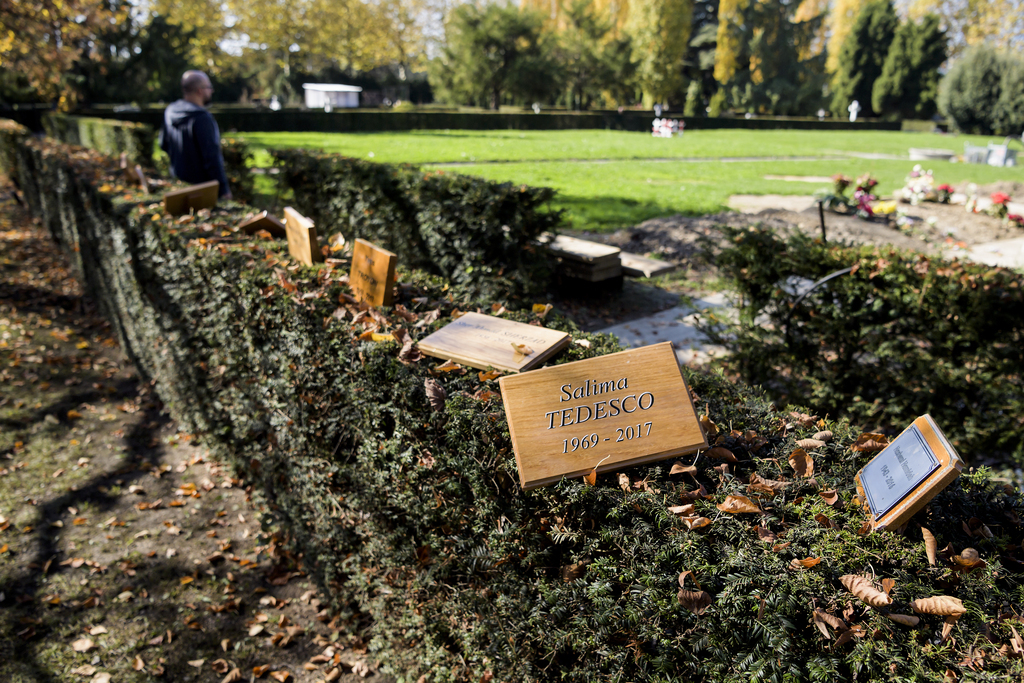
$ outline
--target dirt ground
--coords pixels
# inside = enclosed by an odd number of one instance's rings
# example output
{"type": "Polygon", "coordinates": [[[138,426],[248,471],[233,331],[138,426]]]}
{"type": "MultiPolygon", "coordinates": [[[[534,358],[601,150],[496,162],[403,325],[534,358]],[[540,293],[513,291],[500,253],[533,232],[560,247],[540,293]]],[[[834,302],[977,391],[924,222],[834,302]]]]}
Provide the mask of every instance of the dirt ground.
{"type": "Polygon", "coordinates": [[[250,498],[250,489],[164,414],[158,397],[125,358],[107,326],[73,278],[65,258],[45,233],[0,186],[0,682],[73,681],[100,683],[142,681],[384,681],[359,634],[363,626],[356,616],[336,617],[322,608],[315,589],[302,570],[302,559],[284,552],[272,530],[261,529],[261,512],[250,498]]]}

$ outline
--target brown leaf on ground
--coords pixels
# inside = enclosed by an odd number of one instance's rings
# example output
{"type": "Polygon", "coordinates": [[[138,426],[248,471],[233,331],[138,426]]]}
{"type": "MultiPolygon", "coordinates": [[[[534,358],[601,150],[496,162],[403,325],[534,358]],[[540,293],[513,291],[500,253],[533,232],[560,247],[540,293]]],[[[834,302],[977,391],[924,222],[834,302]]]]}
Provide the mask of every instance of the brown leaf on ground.
{"type": "Polygon", "coordinates": [[[854,452],[867,453],[883,450],[889,443],[888,439],[885,435],[874,433],[862,433],[851,447],[854,452]]]}
{"type": "Polygon", "coordinates": [[[687,505],[671,506],[667,509],[671,514],[682,517],[683,516],[689,516],[695,514],[695,506],[692,504],[685,504],[687,505]]]}
{"type": "Polygon", "coordinates": [[[915,616],[909,615],[890,613],[886,613],[885,616],[892,621],[899,624],[912,627],[917,626],[920,621],[920,618],[915,616]]]}
{"type": "Polygon", "coordinates": [[[734,453],[726,448],[720,447],[714,447],[705,452],[705,455],[710,458],[727,462],[733,463],[738,461],[734,453]]]}
{"type": "Polygon", "coordinates": [[[825,528],[830,529],[835,528],[835,525],[830,518],[823,514],[815,514],[815,519],[819,524],[825,528]]]}
{"type": "Polygon", "coordinates": [[[420,361],[424,357],[422,353],[414,342],[410,340],[404,343],[398,355],[398,360],[404,364],[409,364],[420,361]]]}
{"type": "Polygon", "coordinates": [[[524,344],[519,344],[512,342],[510,342],[516,356],[528,357],[534,353],[534,350],[530,347],[524,344]]]}
{"type": "Polygon", "coordinates": [[[864,637],[867,633],[861,626],[855,624],[847,630],[840,634],[835,643],[835,646],[838,647],[852,640],[856,637],[860,638],[864,637]]]}
{"type": "Polygon", "coordinates": [[[501,376],[502,372],[495,370],[484,372],[478,372],[478,377],[479,381],[483,382],[492,380],[496,379],[501,376]]]}
{"type": "Polygon", "coordinates": [[[963,605],[960,599],[945,595],[918,599],[910,602],[910,605],[915,612],[935,615],[950,616],[957,616],[966,613],[966,609],[963,605]]]}
{"type": "Polygon", "coordinates": [[[833,433],[830,431],[824,430],[826,431],[820,431],[814,434],[812,438],[826,443],[830,442],[833,437],[833,433]]]}
{"type": "Polygon", "coordinates": [[[839,496],[836,490],[831,490],[827,491],[819,492],[819,496],[830,506],[835,506],[839,501],[839,496]]]}
{"type": "Polygon", "coordinates": [[[1013,652],[1019,656],[1024,657],[1024,637],[1023,639],[1011,623],[1011,630],[1013,635],[1010,641],[1010,645],[1012,646],[1013,652]]]}
{"type": "Polygon", "coordinates": [[[696,591],[681,589],[677,595],[678,602],[685,608],[699,616],[705,612],[712,602],[710,594],[702,590],[696,591]]]}
{"type": "Polygon", "coordinates": [[[597,477],[597,467],[595,466],[593,470],[589,473],[583,477],[586,484],[590,486],[596,485],[597,477]]]}
{"type": "Polygon", "coordinates": [[[826,445],[824,441],[813,439],[801,439],[795,442],[799,448],[810,450],[820,449],[826,445]]]}
{"type": "Polygon", "coordinates": [[[243,680],[243,675],[239,668],[234,668],[222,679],[221,683],[236,683],[243,680]]]}
{"type": "Polygon", "coordinates": [[[790,564],[790,567],[794,569],[803,569],[812,568],[822,562],[821,558],[808,557],[802,560],[798,559],[793,559],[790,564]]]}
{"type": "Polygon", "coordinates": [[[887,596],[890,596],[891,592],[895,585],[895,580],[891,578],[884,578],[881,583],[882,583],[882,588],[884,592],[887,596]]]}
{"type": "Polygon", "coordinates": [[[783,543],[777,544],[772,547],[773,552],[779,552],[790,546],[792,543],[788,541],[783,543]]]}
{"type": "Polygon", "coordinates": [[[766,542],[773,542],[777,539],[777,535],[768,529],[758,525],[754,529],[758,536],[759,540],[766,542]]]}
{"type": "Polygon", "coordinates": [[[428,400],[435,412],[440,412],[444,410],[447,395],[442,385],[432,378],[426,378],[424,384],[428,400]]]}
{"type": "Polygon", "coordinates": [[[692,517],[683,517],[682,520],[687,526],[689,530],[694,530],[708,526],[711,524],[711,520],[706,517],[700,516],[694,516],[692,517]]]}
{"type": "Polygon", "coordinates": [[[965,548],[960,554],[956,555],[951,559],[959,566],[967,569],[975,567],[983,563],[977,550],[973,548],[965,548]]]}
{"type": "Polygon", "coordinates": [[[74,651],[83,653],[87,652],[94,647],[94,642],[88,638],[83,638],[70,643],[74,651]]]}
{"type": "Polygon", "coordinates": [[[202,668],[205,662],[205,659],[199,659],[195,660],[190,660],[187,662],[189,666],[196,668],[202,668]]]}
{"type": "Polygon", "coordinates": [[[586,562],[577,562],[572,564],[563,566],[561,569],[561,574],[563,581],[570,582],[585,575],[586,571],[586,562]]]}
{"type": "Polygon", "coordinates": [[[831,639],[832,636],[828,629],[829,625],[839,633],[848,629],[847,624],[841,619],[824,611],[820,608],[816,608],[812,614],[812,622],[823,635],[827,639],[831,639]]]}
{"type": "Polygon", "coordinates": [[[718,509],[731,514],[750,513],[760,513],[761,511],[758,505],[745,496],[739,495],[729,495],[723,502],[717,505],[718,509]]]}
{"type": "Polygon", "coordinates": [[[954,616],[947,616],[944,621],[941,636],[943,643],[947,640],[959,618],[959,614],[954,616]]]}
{"type": "Polygon", "coordinates": [[[137,671],[142,671],[145,669],[146,665],[144,661],[140,656],[136,655],[133,662],[133,669],[137,671]]]}
{"type": "Polygon", "coordinates": [[[96,667],[90,664],[86,664],[78,667],[72,670],[71,674],[75,675],[84,676],[92,676],[96,671],[96,667]]]}
{"type": "Polygon", "coordinates": [[[805,477],[809,477],[813,476],[814,470],[814,459],[803,449],[797,447],[789,456],[788,462],[798,476],[805,477]]]}
{"type": "Polygon", "coordinates": [[[711,438],[718,435],[719,431],[715,423],[710,418],[707,412],[706,412],[700,416],[699,421],[701,427],[707,437],[711,438]]]}
{"type": "Polygon", "coordinates": [[[817,421],[818,417],[799,412],[793,411],[789,413],[789,418],[794,422],[800,426],[806,428],[813,426],[816,421],[817,421]]]}
{"type": "Polygon", "coordinates": [[[111,683],[112,677],[111,673],[103,672],[98,672],[90,682],[91,683],[111,683]]]}
{"type": "Polygon", "coordinates": [[[789,482],[766,479],[756,473],[752,473],[748,485],[748,492],[761,493],[769,495],[775,495],[784,491],[787,486],[789,486],[789,482]]]}
{"type": "Polygon", "coordinates": [[[925,552],[928,556],[928,563],[935,567],[935,554],[939,547],[939,542],[935,540],[933,533],[923,526],[921,528],[921,534],[925,539],[925,552]]]}
{"type": "Polygon", "coordinates": [[[845,575],[840,577],[840,581],[848,591],[857,597],[863,602],[869,606],[878,608],[887,606],[892,602],[891,598],[883,592],[875,588],[871,579],[867,577],[859,575],[845,575]]]}
{"type": "Polygon", "coordinates": [[[291,678],[291,674],[286,671],[274,671],[269,674],[272,678],[280,683],[285,683],[291,678]]]}
{"type": "Polygon", "coordinates": [[[670,475],[681,474],[688,474],[695,475],[697,471],[696,467],[682,464],[682,462],[675,462],[670,470],[670,475]]]}
{"type": "Polygon", "coordinates": [[[269,665],[262,665],[253,667],[253,674],[256,678],[260,678],[266,674],[271,668],[269,665]]]}
{"type": "Polygon", "coordinates": [[[217,659],[211,663],[211,667],[216,673],[223,674],[227,673],[230,667],[227,661],[223,659],[217,659]]]}

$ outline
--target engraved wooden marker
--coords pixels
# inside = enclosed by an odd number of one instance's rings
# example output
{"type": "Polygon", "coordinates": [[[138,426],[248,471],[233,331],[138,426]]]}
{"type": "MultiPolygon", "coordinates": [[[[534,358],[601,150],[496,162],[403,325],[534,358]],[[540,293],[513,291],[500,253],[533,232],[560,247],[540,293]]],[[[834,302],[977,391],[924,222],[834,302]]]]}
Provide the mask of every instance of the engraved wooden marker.
{"type": "Polygon", "coordinates": [[[353,249],[349,285],[359,300],[366,302],[373,306],[388,306],[392,303],[397,255],[360,238],[356,238],[353,249]]]}
{"type": "Polygon", "coordinates": [[[313,222],[287,205],[284,209],[285,215],[285,225],[290,254],[297,260],[310,267],[314,262],[323,262],[323,257],[318,244],[316,230],[313,222]]]}
{"type": "Polygon", "coordinates": [[[586,475],[596,466],[603,472],[694,452],[708,446],[670,342],[500,378],[500,386],[523,489],[529,489],[554,483],[562,478],[586,475]]]}
{"type": "Polygon", "coordinates": [[[926,415],[917,419],[891,443],[858,472],[855,478],[858,491],[866,510],[873,519],[875,529],[896,528],[905,523],[959,476],[963,466],[962,459],[930,416],[926,415]]]}
{"type": "Polygon", "coordinates": [[[425,354],[481,369],[493,368],[506,372],[518,372],[528,370],[541,364],[568,345],[570,339],[567,333],[476,313],[467,313],[419,342],[418,346],[425,354]]]}
{"type": "Polygon", "coordinates": [[[265,230],[273,236],[278,238],[287,236],[287,230],[285,224],[265,210],[244,221],[238,225],[239,230],[249,235],[254,234],[260,230],[265,230]]]}
{"type": "Polygon", "coordinates": [[[179,215],[187,213],[191,210],[197,210],[205,208],[212,208],[216,206],[219,192],[219,182],[215,180],[169,192],[164,195],[164,204],[166,212],[171,215],[179,215]]]}

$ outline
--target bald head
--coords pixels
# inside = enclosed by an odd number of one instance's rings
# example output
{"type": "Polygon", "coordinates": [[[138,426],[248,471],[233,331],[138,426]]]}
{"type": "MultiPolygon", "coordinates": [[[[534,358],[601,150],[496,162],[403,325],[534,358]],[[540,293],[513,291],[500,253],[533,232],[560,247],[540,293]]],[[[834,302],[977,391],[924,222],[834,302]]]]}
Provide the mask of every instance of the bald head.
{"type": "Polygon", "coordinates": [[[204,107],[212,98],[213,88],[210,79],[204,72],[197,70],[189,70],[182,75],[181,86],[184,99],[204,107]]]}

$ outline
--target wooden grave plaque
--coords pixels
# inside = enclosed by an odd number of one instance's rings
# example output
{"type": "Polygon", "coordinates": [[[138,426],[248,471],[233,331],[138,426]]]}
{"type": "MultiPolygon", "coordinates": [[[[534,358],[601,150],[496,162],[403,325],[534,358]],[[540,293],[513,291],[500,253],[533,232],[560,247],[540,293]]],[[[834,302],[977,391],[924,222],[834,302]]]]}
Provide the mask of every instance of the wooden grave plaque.
{"type": "Polygon", "coordinates": [[[570,338],[567,333],[508,320],[497,317],[471,312],[463,315],[419,342],[418,347],[426,354],[481,369],[492,368],[506,372],[517,372],[529,370],[543,363],[568,345],[570,338]]]}
{"type": "Polygon", "coordinates": [[[316,229],[313,222],[291,207],[286,206],[284,210],[285,214],[285,225],[290,255],[305,265],[310,266],[317,262],[323,262],[323,257],[318,243],[316,229]]]}
{"type": "Polygon", "coordinates": [[[260,230],[265,230],[275,237],[279,238],[287,236],[287,230],[285,224],[265,210],[244,221],[238,225],[239,230],[249,235],[253,235],[260,230]]]}
{"type": "Polygon", "coordinates": [[[185,214],[192,210],[198,210],[206,208],[212,208],[216,206],[219,193],[219,182],[214,180],[166,193],[163,198],[165,210],[169,215],[180,215],[185,214]]]}
{"type": "Polygon", "coordinates": [[[528,489],[553,484],[562,478],[586,475],[594,469],[603,472],[686,454],[708,447],[670,341],[650,346],[506,377],[499,380],[522,487],[528,489]]]}
{"type": "Polygon", "coordinates": [[[916,420],[883,450],[858,472],[855,478],[858,492],[865,509],[872,518],[875,529],[897,528],[905,523],[959,476],[963,466],[962,459],[930,416],[924,415],[916,420]]]}
{"type": "Polygon", "coordinates": [[[373,306],[388,306],[392,304],[397,255],[360,238],[356,238],[353,248],[349,285],[358,300],[363,301],[373,306]]]}

